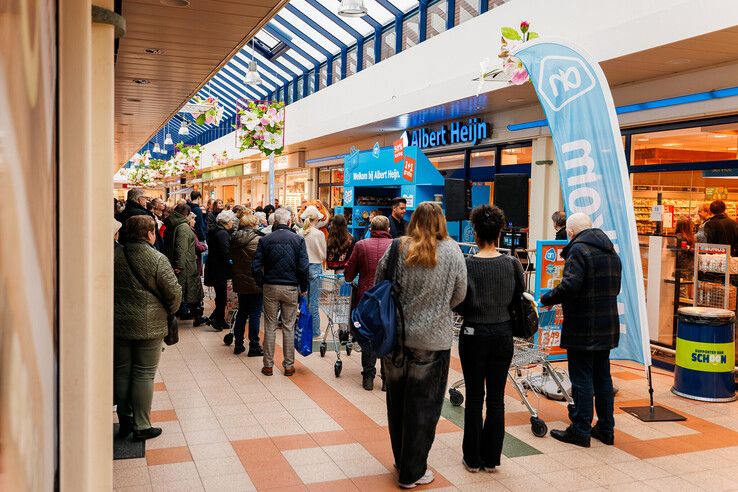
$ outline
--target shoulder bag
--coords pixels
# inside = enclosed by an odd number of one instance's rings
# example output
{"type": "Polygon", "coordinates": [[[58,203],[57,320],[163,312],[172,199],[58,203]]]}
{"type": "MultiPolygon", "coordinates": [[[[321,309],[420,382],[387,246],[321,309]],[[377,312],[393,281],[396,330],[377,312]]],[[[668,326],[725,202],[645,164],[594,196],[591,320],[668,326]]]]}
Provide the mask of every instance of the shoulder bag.
{"type": "Polygon", "coordinates": [[[128,248],[124,247],[125,258],[129,268],[143,288],[150,292],[162,305],[167,313],[167,326],[168,332],[164,339],[164,343],[167,345],[173,345],[177,343],[179,339],[178,334],[178,321],[175,315],[168,313],[169,309],[167,305],[156,291],[155,291],[148,285],[134,266],[132,261],[130,260],[128,248]]]}
{"type": "Polygon", "coordinates": [[[515,271],[516,289],[511,304],[509,308],[511,316],[513,336],[519,338],[527,340],[534,336],[538,329],[538,314],[532,297],[525,291],[525,287],[521,284],[515,271]]]}

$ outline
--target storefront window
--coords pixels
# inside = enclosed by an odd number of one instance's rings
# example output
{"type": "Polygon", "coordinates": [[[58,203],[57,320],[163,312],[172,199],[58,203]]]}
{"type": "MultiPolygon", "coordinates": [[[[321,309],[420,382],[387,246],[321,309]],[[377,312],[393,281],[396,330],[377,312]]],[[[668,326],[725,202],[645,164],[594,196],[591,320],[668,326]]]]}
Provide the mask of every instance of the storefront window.
{"type": "Polygon", "coordinates": [[[252,206],[251,204],[252,196],[251,198],[252,188],[252,178],[248,177],[241,180],[241,196],[240,203],[246,206],[252,206]]]}
{"type": "Polygon", "coordinates": [[[712,162],[738,159],[738,123],[728,123],[719,125],[703,126],[635,134],[631,138],[631,148],[630,163],[635,166],[642,165],[667,164],[693,162],[712,162]]]}
{"type": "Polygon", "coordinates": [[[309,173],[305,171],[294,173],[288,173],[285,177],[285,188],[284,198],[282,204],[296,210],[300,207],[303,201],[308,199],[308,181],[309,173]]]}
{"type": "Polygon", "coordinates": [[[342,167],[326,169],[320,169],[318,176],[318,199],[324,202],[330,208],[341,206],[343,202],[343,194],[344,172],[342,167]]]}
{"type": "Polygon", "coordinates": [[[511,146],[501,150],[501,165],[531,164],[532,160],[532,146],[525,146],[521,147],[511,146]]]}

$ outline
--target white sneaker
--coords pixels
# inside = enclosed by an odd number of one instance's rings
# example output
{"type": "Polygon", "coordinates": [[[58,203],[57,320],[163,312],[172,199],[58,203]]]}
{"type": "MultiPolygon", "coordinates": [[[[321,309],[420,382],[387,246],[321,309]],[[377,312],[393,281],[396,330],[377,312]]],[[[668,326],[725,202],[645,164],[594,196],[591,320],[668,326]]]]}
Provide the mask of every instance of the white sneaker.
{"type": "Polygon", "coordinates": [[[427,470],[424,475],[415,482],[411,484],[405,484],[399,483],[399,487],[405,489],[409,489],[414,488],[418,485],[423,485],[431,483],[436,478],[431,470],[427,470]]]}
{"type": "Polygon", "coordinates": [[[466,470],[471,473],[476,473],[480,471],[480,468],[478,467],[472,467],[467,464],[465,460],[462,459],[462,463],[466,470]]]}

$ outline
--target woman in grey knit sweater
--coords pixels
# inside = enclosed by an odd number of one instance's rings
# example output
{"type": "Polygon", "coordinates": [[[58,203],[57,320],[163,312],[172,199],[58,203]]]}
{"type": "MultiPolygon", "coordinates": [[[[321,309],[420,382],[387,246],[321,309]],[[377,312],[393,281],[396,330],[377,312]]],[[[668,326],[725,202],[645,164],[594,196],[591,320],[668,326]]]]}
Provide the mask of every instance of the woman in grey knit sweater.
{"type": "MultiPolygon", "coordinates": [[[[399,471],[399,486],[409,488],[432,482],[434,475],[427,467],[427,458],[434,439],[436,426],[439,419],[446,388],[453,332],[452,308],[463,301],[467,288],[466,269],[463,256],[457,243],[449,238],[445,218],[439,204],[432,202],[423,202],[415,209],[408,227],[408,235],[400,239],[400,249],[394,282],[399,291],[399,300],[405,317],[405,334],[398,328],[398,344],[394,351],[384,357],[387,388],[388,423],[395,464],[399,471]]],[[[379,263],[376,276],[377,283],[386,279],[389,253],[385,253],[379,263]]]]}
{"type": "Polygon", "coordinates": [[[473,473],[483,469],[490,472],[499,466],[504,436],[504,390],[513,352],[513,341],[510,306],[514,297],[522,292],[524,284],[523,269],[518,259],[512,256],[500,254],[497,250],[498,239],[506,221],[501,208],[484,205],[474,208],[470,218],[480,253],[466,259],[468,286],[465,301],[455,309],[464,316],[464,324],[459,339],[459,352],[466,389],[463,448],[463,464],[468,471],[473,473]],[[481,418],[486,387],[486,418],[481,418]]]}

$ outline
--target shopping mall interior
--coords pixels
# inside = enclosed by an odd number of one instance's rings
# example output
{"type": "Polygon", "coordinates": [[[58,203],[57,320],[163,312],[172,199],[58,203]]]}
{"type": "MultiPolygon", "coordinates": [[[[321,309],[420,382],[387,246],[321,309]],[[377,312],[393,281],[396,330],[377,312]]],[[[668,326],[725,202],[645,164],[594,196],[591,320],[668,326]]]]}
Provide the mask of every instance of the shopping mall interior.
{"type": "MultiPolygon", "coordinates": [[[[726,217],[738,220],[738,5],[732,0],[583,1],[579,0],[0,0],[0,194],[3,198],[0,247],[0,491],[293,490],[398,490],[398,485],[445,490],[738,490],[733,467],[738,465],[738,418],[735,326],[738,236],[727,246],[700,235],[712,202],[724,202],[726,217]],[[464,435],[468,401],[458,340],[466,325],[457,316],[445,332],[453,334],[438,421],[428,453],[411,451],[426,472],[417,482],[402,483],[403,469],[391,444],[391,404],[378,375],[367,392],[362,343],[347,343],[352,286],[326,267],[316,286],[316,322],[323,333],[295,356],[294,375],[281,367],[293,342],[277,335],[273,376],[260,357],[234,352],[233,332],[242,293],[227,279],[226,327],[180,315],[178,343],[162,346],[158,365],[149,366],[150,427],[162,433],[148,438],[137,420],[128,436],[119,406],[121,264],[131,264],[117,239],[131,196],[159,231],[164,215],[198,196],[203,210],[211,200],[253,217],[259,228],[274,205],[290,210],[298,223],[310,204],[330,219],[341,214],[354,241],[369,237],[371,216],[393,214],[393,198],[404,198],[407,221],[423,201],[441,205],[450,235],[465,256],[481,255],[469,214],[474,207],[497,204],[506,215],[498,247],[522,263],[527,290],[537,299],[560,284],[567,271],[551,216],[558,211],[586,213],[613,242],[622,263],[623,288],[617,297],[619,344],[609,358],[614,391],[614,445],[606,445],[592,433],[591,447],[578,447],[551,436],[574,421],[568,352],[559,346],[568,326],[561,309],[538,306],[538,331],[530,341],[516,339],[504,394],[504,441],[500,466],[470,472],[464,435]],[[570,148],[583,149],[583,156],[565,157],[570,148]],[[721,321],[728,331],[711,339],[721,321]],[[583,198],[583,189],[607,193],[583,198]]],[[[197,270],[204,312],[217,311],[223,293],[197,270]]],[[[155,250],[174,279],[181,271],[155,250]]],[[[207,231],[208,257],[215,244],[207,231]]]]}

